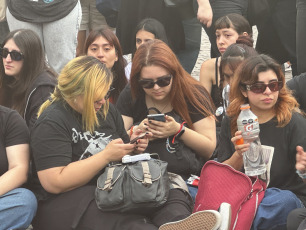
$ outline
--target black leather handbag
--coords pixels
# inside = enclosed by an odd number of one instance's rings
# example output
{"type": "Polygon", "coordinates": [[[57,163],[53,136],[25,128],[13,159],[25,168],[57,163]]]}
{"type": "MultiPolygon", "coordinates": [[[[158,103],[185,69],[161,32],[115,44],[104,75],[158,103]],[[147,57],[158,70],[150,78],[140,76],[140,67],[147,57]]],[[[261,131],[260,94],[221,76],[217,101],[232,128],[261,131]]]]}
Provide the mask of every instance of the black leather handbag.
{"type": "Polygon", "coordinates": [[[170,182],[167,170],[167,163],[160,160],[151,158],[150,160],[138,161],[133,163],[123,164],[116,164],[106,167],[105,171],[99,177],[97,181],[97,187],[95,192],[95,196],[97,207],[103,211],[129,212],[131,213],[141,213],[153,211],[164,204],[168,198],[170,187],[170,182]]]}

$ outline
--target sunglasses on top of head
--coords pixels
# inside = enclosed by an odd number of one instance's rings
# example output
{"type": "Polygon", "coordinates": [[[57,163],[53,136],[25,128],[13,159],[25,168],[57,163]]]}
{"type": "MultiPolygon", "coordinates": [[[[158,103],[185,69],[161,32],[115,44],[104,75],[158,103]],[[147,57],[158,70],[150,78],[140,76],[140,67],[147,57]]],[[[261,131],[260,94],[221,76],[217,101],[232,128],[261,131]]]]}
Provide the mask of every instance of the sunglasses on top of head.
{"type": "Polygon", "coordinates": [[[24,57],[22,53],[15,50],[11,51],[10,51],[6,48],[0,48],[0,56],[3,58],[7,58],[8,54],[10,54],[11,59],[15,61],[21,61],[24,57]]]}
{"type": "Polygon", "coordinates": [[[139,83],[143,88],[148,89],[150,89],[154,87],[156,83],[159,87],[164,87],[169,85],[171,81],[172,76],[171,75],[167,75],[167,76],[160,77],[155,81],[151,79],[141,79],[140,78],[139,83]]]}
{"type": "Polygon", "coordinates": [[[257,83],[250,85],[246,85],[246,89],[249,91],[253,91],[251,92],[258,94],[265,92],[265,91],[267,87],[273,92],[279,91],[283,86],[283,85],[282,81],[275,81],[267,84],[263,83],[257,83]]]}

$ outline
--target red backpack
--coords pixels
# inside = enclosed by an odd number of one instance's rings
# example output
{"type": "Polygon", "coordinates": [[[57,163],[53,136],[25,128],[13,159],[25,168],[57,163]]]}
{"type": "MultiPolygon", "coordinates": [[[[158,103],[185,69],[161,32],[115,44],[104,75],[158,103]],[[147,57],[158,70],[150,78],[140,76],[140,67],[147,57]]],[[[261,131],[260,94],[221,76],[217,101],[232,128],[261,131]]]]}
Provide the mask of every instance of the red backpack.
{"type": "Polygon", "coordinates": [[[258,207],[264,196],[264,192],[266,188],[266,184],[257,177],[250,177],[226,164],[219,163],[215,161],[208,161],[203,167],[201,172],[197,195],[195,201],[194,212],[205,210],[216,210],[220,207],[221,203],[226,202],[230,204],[232,209],[231,229],[240,230],[245,230],[250,229],[258,207]]]}

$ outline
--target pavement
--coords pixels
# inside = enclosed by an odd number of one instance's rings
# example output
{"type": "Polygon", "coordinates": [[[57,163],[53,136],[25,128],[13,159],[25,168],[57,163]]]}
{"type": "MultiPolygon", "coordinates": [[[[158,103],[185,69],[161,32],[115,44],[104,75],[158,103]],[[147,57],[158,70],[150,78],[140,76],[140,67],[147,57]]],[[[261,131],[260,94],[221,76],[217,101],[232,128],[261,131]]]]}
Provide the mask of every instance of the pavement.
{"type": "MultiPolygon", "coordinates": [[[[195,79],[199,80],[200,72],[200,68],[203,62],[209,59],[210,59],[210,43],[207,35],[204,29],[202,29],[201,44],[201,46],[198,58],[195,66],[191,74],[195,79]]],[[[258,33],[256,27],[257,26],[253,26],[253,34],[254,44],[256,44],[257,37],[258,33]]],[[[286,81],[292,78],[292,73],[290,69],[288,69],[285,73],[286,81]]]]}

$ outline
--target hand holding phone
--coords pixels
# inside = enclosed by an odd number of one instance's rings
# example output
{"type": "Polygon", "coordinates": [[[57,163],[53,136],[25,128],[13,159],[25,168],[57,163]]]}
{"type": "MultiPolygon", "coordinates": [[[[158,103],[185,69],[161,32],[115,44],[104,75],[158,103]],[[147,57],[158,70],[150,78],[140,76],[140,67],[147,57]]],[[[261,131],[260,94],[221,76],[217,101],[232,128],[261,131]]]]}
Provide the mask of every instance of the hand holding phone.
{"type": "Polygon", "coordinates": [[[166,121],[165,116],[164,114],[151,114],[147,115],[148,120],[154,120],[164,122],[166,121]]]}
{"type": "Polygon", "coordinates": [[[146,133],[142,133],[130,141],[130,145],[131,144],[135,143],[138,139],[141,139],[145,137],[146,133]]]}

